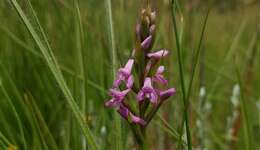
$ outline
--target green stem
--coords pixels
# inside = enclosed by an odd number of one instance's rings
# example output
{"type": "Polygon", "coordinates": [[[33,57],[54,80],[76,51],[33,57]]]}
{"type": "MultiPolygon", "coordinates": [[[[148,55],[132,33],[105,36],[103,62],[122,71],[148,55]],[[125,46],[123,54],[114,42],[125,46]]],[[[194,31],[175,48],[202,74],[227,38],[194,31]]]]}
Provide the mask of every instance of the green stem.
{"type": "Polygon", "coordinates": [[[243,130],[244,134],[245,148],[246,150],[250,150],[252,149],[251,142],[252,141],[251,138],[250,134],[251,132],[249,121],[249,117],[247,107],[247,102],[245,101],[244,92],[244,87],[241,79],[240,72],[237,64],[236,67],[236,72],[238,80],[238,81],[240,88],[240,94],[241,104],[241,108],[243,120],[243,130]]]}
{"type": "Polygon", "coordinates": [[[162,102],[161,102],[156,106],[155,106],[147,116],[146,119],[146,126],[148,126],[148,125],[156,113],[159,109],[162,104],[162,102]]]}
{"type": "MultiPolygon", "coordinates": [[[[187,95],[187,103],[184,109],[186,110],[184,111],[187,111],[189,107],[189,101],[190,97],[193,84],[193,80],[194,78],[197,65],[200,54],[202,42],[204,35],[205,30],[208,17],[210,9],[209,9],[207,13],[206,17],[204,21],[202,31],[200,37],[199,45],[194,58],[194,62],[192,66],[192,70],[191,77],[189,84],[187,95]]],[[[176,149],[179,149],[182,144],[181,143],[181,137],[178,142],[178,148],[176,149]]],[[[184,124],[185,120],[185,115],[183,115],[182,121],[182,125],[184,124]]],[[[181,126],[181,133],[180,135],[184,134],[183,133],[183,126],[181,126]]]]}
{"type": "Polygon", "coordinates": [[[130,124],[131,129],[135,139],[134,139],[137,145],[137,149],[140,150],[146,150],[147,148],[145,137],[146,137],[145,134],[146,134],[145,129],[146,128],[138,125],[132,124],[130,124]]]}
{"type": "MultiPolygon", "coordinates": [[[[172,3],[172,8],[171,12],[172,12],[173,23],[175,35],[177,49],[178,61],[180,77],[181,84],[182,96],[184,107],[185,109],[186,105],[186,96],[184,80],[183,65],[182,65],[183,63],[181,55],[181,48],[179,38],[177,26],[175,15],[175,12],[173,7],[174,5],[174,1],[176,0],[173,0],[172,3]]],[[[191,135],[190,136],[189,121],[188,110],[184,110],[185,122],[186,131],[188,146],[188,150],[192,150],[191,135]]],[[[182,136],[182,134],[179,135],[182,136]]],[[[181,133],[183,132],[182,130],[181,133]]]]}

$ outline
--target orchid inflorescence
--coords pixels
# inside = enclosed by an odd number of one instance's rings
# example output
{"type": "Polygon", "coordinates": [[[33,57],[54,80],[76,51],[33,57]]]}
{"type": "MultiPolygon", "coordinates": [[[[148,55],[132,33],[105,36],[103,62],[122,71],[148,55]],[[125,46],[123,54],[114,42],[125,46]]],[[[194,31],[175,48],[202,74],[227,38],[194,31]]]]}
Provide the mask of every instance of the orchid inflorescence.
{"type": "Polygon", "coordinates": [[[151,8],[142,9],[140,22],[137,24],[135,34],[136,35],[135,46],[132,55],[129,59],[124,67],[119,69],[117,75],[116,79],[114,81],[113,86],[110,90],[109,95],[113,98],[104,104],[108,107],[112,107],[116,108],[118,113],[131,124],[141,125],[143,127],[147,125],[163,102],[175,93],[175,88],[167,88],[168,82],[164,77],[163,73],[165,69],[164,65],[159,66],[157,65],[160,60],[168,55],[169,51],[164,49],[159,51],[151,52],[155,37],[155,28],[156,30],[155,20],[156,16],[155,11],[151,11],[151,8]],[[136,100],[134,101],[137,105],[133,108],[130,102],[134,102],[129,100],[133,94],[136,100]],[[133,73],[135,69],[136,74],[133,73]]]}

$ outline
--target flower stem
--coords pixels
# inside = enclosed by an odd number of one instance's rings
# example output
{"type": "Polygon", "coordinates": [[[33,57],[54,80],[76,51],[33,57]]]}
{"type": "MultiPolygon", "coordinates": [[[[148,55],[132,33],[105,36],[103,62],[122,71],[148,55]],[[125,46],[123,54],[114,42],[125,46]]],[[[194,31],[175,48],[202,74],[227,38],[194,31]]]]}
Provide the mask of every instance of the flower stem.
{"type": "Polygon", "coordinates": [[[145,141],[146,137],[145,139],[146,135],[145,137],[146,132],[145,131],[145,127],[140,126],[138,125],[130,124],[131,128],[133,132],[134,136],[135,139],[134,139],[137,145],[137,149],[140,150],[145,150],[147,149],[146,140],[145,141]]]}
{"type": "Polygon", "coordinates": [[[154,116],[159,109],[162,104],[162,103],[161,101],[158,105],[153,108],[147,116],[146,119],[146,126],[147,126],[154,116]]]}

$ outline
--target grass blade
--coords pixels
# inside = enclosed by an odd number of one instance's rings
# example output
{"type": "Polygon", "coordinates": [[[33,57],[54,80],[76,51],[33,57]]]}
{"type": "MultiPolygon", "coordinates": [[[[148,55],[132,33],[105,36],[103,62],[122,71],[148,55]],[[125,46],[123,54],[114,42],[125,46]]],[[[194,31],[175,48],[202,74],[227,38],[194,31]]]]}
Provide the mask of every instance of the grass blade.
{"type": "Polygon", "coordinates": [[[241,106],[243,125],[244,138],[245,144],[245,150],[251,150],[252,148],[251,143],[252,141],[250,133],[251,133],[250,130],[249,117],[248,115],[247,104],[245,100],[244,94],[243,91],[244,93],[244,88],[243,84],[241,80],[240,72],[238,66],[236,66],[236,73],[238,81],[240,88],[240,92],[241,106]]]}
{"type": "MultiPolygon", "coordinates": [[[[81,110],[83,114],[86,114],[86,89],[85,82],[86,84],[84,64],[83,53],[83,49],[85,48],[84,43],[84,34],[82,22],[81,18],[81,14],[79,6],[79,1],[77,0],[75,0],[74,4],[76,23],[76,41],[77,49],[76,54],[77,52],[77,58],[78,62],[77,63],[79,67],[76,68],[80,68],[78,70],[79,76],[83,77],[81,82],[79,82],[80,98],[81,110]]],[[[82,150],[87,149],[85,137],[82,134],[80,138],[82,141],[82,150]]]]}
{"type": "Polygon", "coordinates": [[[32,119],[34,123],[36,130],[37,130],[42,143],[43,149],[50,149],[47,147],[51,147],[51,149],[58,150],[57,144],[55,143],[54,139],[49,130],[46,123],[43,118],[39,109],[35,103],[35,101],[32,96],[33,95],[27,94],[24,95],[25,99],[25,103],[27,104],[29,111],[30,109],[32,119]]]}
{"type": "MultiPolygon", "coordinates": [[[[116,78],[117,66],[117,56],[115,44],[114,33],[113,21],[112,12],[111,0],[107,0],[107,6],[106,6],[108,14],[108,22],[109,34],[109,38],[111,49],[110,47],[111,52],[113,73],[113,77],[114,79],[116,78]]],[[[117,113],[118,112],[114,111],[115,125],[116,127],[115,132],[117,136],[116,140],[113,141],[117,142],[115,144],[117,150],[119,150],[123,149],[122,146],[122,134],[121,119],[117,113]]]]}
{"type": "MultiPolygon", "coordinates": [[[[197,66],[200,54],[202,42],[203,41],[204,33],[206,28],[206,24],[208,19],[209,11],[208,11],[204,20],[202,30],[200,37],[200,41],[199,42],[198,47],[195,53],[194,59],[193,59],[194,61],[192,65],[191,77],[190,80],[187,94],[187,98],[185,108],[184,108],[187,113],[189,106],[189,101],[190,97],[193,84],[193,82],[197,66]]],[[[182,121],[182,129],[183,127],[183,125],[185,120],[185,116],[184,114],[182,121]]],[[[181,128],[181,132],[183,132],[183,128],[182,130],[181,128]]],[[[180,141],[181,137],[179,140],[179,142],[181,141],[181,139],[180,141]]],[[[180,143],[178,145],[179,148],[180,144],[180,143]]]]}
{"type": "MultiPolygon", "coordinates": [[[[176,16],[174,7],[175,5],[175,0],[172,0],[172,8],[171,10],[172,14],[173,24],[175,36],[176,43],[177,49],[178,60],[179,70],[181,86],[182,95],[182,99],[184,107],[184,109],[187,103],[186,98],[185,82],[183,70],[183,61],[181,55],[181,48],[180,41],[178,33],[179,32],[177,28],[176,16]]],[[[185,122],[186,132],[188,145],[188,149],[191,150],[192,150],[191,136],[190,133],[189,122],[189,118],[187,110],[184,110],[185,122]]],[[[180,136],[180,140],[182,136],[182,134],[181,133],[180,136]]]]}
{"type": "Polygon", "coordinates": [[[11,142],[3,135],[1,131],[0,132],[0,140],[1,140],[3,145],[11,145],[11,142]]]}
{"type": "MultiPolygon", "coordinates": [[[[164,125],[161,125],[158,121],[158,125],[172,136],[175,140],[179,140],[180,135],[179,134],[174,128],[170,126],[166,120],[164,120],[162,116],[158,115],[157,116],[162,123],[164,125]]],[[[181,144],[184,146],[187,146],[187,143],[185,141],[181,140],[181,144]]]]}
{"type": "MultiPolygon", "coordinates": [[[[224,59],[224,62],[220,65],[222,66],[219,70],[218,72],[220,73],[224,72],[227,65],[231,60],[230,60],[235,53],[238,46],[240,40],[242,36],[242,33],[245,31],[247,23],[247,19],[245,19],[241,24],[238,31],[237,32],[237,33],[234,38],[230,47],[228,50],[227,54],[224,59]]],[[[207,96],[207,99],[212,99],[213,96],[217,89],[217,87],[220,82],[219,82],[221,78],[221,76],[217,76],[213,83],[212,82],[212,86],[207,96]]]]}
{"type": "Polygon", "coordinates": [[[61,73],[52,53],[51,49],[47,49],[51,47],[46,48],[42,42],[40,38],[34,29],[26,16],[20,6],[17,2],[16,0],[11,0],[12,4],[16,10],[25,25],[42,53],[47,63],[62,91],[68,103],[72,110],[74,115],[80,126],[83,131],[83,132],[87,139],[88,143],[92,149],[97,149],[97,146],[92,135],[90,130],[88,126],[84,120],[84,118],[81,113],[79,108],[76,103],[61,73]]]}
{"type": "MultiPolygon", "coordinates": [[[[23,47],[26,50],[35,56],[41,59],[44,59],[44,57],[38,52],[34,50],[33,49],[33,48],[28,45],[20,39],[14,34],[6,28],[0,25],[0,29],[5,32],[7,36],[8,36],[15,42],[19,45],[23,47]]],[[[66,73],[77,78],[78,80],[82,81],[84,80],[83,76],[81,75],[76,74],[74,71],[67,67],[63,65],[60,65],[60,69],[66,73]]],[[[88,79],[85,79],[87,82],[87,84],[96,89],[105,94],[107,94],[106,90],[101,86],[94,82],[88,79]]]]}
{"type": "Polygon", "coordinates": [[[57,150],[59,149],[56,142],[55,142],[54,138],[51,133],[46,122],[45,121],[40,110],[35,102],[35,100],[31,93],[27,93],[29,94],[25,94],[25,99],[27,102],[27,104],[31,110],[33,118],[35,121],[36,126],[38,129],[42,137],[46,137],[46,143],[51,146],[51,149],[57,150]]]}
{"type": "Polygon", "coordinates": [[[18,127],[21,135],[23,144],[23,148],[26,150],[27,148],[27,143],[25,139],[25,136],[21,120],[19,114],[18,116],[18,112],[17,112],[13,102],[12,101],[5,88],[2,83],[1,78],[0,80],[0,87],[7,100],[7,101],[9,104],[11,108],[14,113],[15,117],[17,120],[18,127]]]}

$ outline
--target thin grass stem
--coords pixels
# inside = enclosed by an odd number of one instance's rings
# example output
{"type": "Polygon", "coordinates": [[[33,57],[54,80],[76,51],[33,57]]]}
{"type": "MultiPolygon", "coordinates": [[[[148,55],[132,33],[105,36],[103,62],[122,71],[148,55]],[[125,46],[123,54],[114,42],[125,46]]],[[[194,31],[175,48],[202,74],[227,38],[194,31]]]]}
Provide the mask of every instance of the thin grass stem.
{"type": "MultiPolygon", "coordinates": [[[[118,62],[117,61],[117,56],[115,42],[114,32],[113,21],[113,16],[112,11],[111,0],[107,0],[107,4],[106,6],[108,14],[108,26],[109,34],[110,48],[111,54],[113,75],[113,79],[117,78],[116,77],[117,67],[118,62]]],[[[121,150],[123,148],[122,141],[122,132],[121,121],[119,116],[115,110],[114,112],[115,123],[116,129],[115,128],[117,137],[115,141],[114,139],[115,145],[117,150],[121,150]]]]}
{"type": "MultiPolygon", "coordinates": [[[[175,0],[172,0],[172,8],[171,10],[172,14],[173,24],[175,36],[176,43],[177,49],[178,60],[179,70],[181,86],[182,95],[182,99],[185,109],[186,104],[187,104],[186,99],[185,81],[184,80],[183,63],[181,55],[181,46],[180,44],[178,32],[179,32],[177,28],[176,16],[174,7],[175,5],[175,0]]],[[[186,132],[188,145],[188,149],[191,150],[192,150],[191,135],[190,136],[189,119],[188,112],[185,110],[184,109],[185,122],[186,132]]],[[[182,137],[182,133],[180,136],[180,140],[182,137]]]]}

